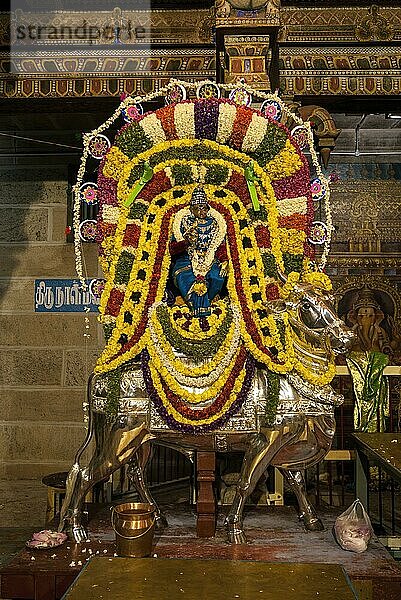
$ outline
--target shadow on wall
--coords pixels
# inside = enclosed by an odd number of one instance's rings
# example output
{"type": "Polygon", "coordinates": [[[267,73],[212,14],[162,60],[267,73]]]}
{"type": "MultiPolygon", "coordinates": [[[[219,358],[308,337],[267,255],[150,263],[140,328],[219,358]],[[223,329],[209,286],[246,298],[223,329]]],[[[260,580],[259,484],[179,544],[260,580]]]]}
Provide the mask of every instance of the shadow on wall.
{"type": "Polygon", "coordinates": [[[48,243],[63,242],[63,230],[65,226],[65,211],[67,192],[67,171],[65,167],[36,167],[8,166],[0,170],[0,252],[2,257],[0,263],[0,305],[2,311],[34,311],[33,292],[33,278],[43,273],[43,248],[48,243]]]}

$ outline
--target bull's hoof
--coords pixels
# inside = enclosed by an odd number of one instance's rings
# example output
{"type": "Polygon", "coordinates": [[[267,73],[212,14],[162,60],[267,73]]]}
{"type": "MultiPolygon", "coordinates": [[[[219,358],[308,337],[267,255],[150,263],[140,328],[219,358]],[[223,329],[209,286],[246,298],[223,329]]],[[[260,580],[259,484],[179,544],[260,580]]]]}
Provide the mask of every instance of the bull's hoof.
{"type": "Polygon", "coordinates": [[[160,515],[156,515],[155,520],[155,526],[157,531],[161,531],[168,527],[168,522],[166,518],[163,514],[158,514],[160,515]]]}
{"type": "Polygon", "coordinates": [[[308,514],[302,514],[304,515],[300,515],[300,519],[303,523],[307,531],[322,531],[324,530],[324,526],[321,520],[316,516],[308,514]]]}
{"type": "Polygon", "coordinates": [[[78,543],[89,541],[89,537],[85,528],[81,525],[77,526],[69,527],[65,530],[70,540],[72,540],[78,543]]]}
{"type": "Polygon", "coordinates": [[[241,528],[236,524],[230,523],[226,521],[225,525],[227,530],[228,543],[233,544],[246,544],[247,540],[246,536],[242,528],[241,528]]]}

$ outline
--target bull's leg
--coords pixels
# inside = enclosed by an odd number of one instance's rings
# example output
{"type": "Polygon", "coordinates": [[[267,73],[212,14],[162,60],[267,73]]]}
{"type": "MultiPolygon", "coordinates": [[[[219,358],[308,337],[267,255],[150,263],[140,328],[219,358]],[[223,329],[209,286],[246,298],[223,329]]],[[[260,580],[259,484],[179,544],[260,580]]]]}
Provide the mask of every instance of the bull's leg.
{"type": "Polygon", "coordinates": [[[104,413],[96,412],[92,416],[93,430],[96,441],[92,457],[87,467],[81,467],[77,461],[73,466],[67,480],[67,490],[61,513],[59,531],[67,530],[70,536],[78,542],[88,538],[81,521],[83,504],[87,494],[95,484],[108,479],[113,472],[128,462],[141,445],[149,439],[148,431],[143,423],[122,423],[118,418],[111,422],[104,413]]]}
{"type": "Polygon", "coordinates": [[[299,517],[303,522],[306,529],[310,531],[320,531],[324,530],[324,525],[317,515],[315,509],[309,502],[307,498],[304,478],[301,471],[290,471],[283,469],[279,469],[284,476],[287,482],[291,487],[296,496],[299,507],[299,517]]]}
{"type": "Polygon", "coordinates": [[[150,491],[147,483],[146,468],[152,456],[152,445],[150,441],[141,445],[137,451],[133,455],[129,463],[128,476],[132,481],[137,490],[142,502],[150,504],[155,507],[156,526],[161,529],[165,528],[168,524],[166,518],[165,518],[150,491]]]}
{"type": "Polygon", "coordinates": [[[251,494],[263,472],[265,471],[274,453],[269,452],[270,446],[269,442],[261,433],[254,438],[245,454],[238,483],[237,482],[235,496],[225,521],[228,535],[228,542],[238,544],[246,543],[246,537],[243,530],[243,511],[247,498],[251,494]]]}
{"type": "Polygon", "coordinates": [[[278,430],[266,430],[253,438],[245,455],[239,480],[236,487],[236,491],[234,499],[228,515],[225,521],[228,533],[228,538],[229,542],[238,544],[246,542],[246,537],[243,531],[243,510],[247,499],[254,489],[258,481],[262,474],[267,468],[278,451],[282,449],[293,441],[298,436],[304,425],[302,419],[298,422],[294,421],[289,425],[278,430]]]}
{"type": "Polygon", "coordinates": [[[87,539],[87,534],[81,523],[82,515],[82,504],[80,503],[81,491],[83,486],[83,482],[87,477],[87,467],[81,467],[81,459],[83,454],[92,442],[94,436],[93,415],[90,410],[87,435],[83,443],[76,454],[73,465],[67,477],[66,484],[66,493],[60,513],[59,531],[68,530],[70,536],[78,542],[87,539]]]}

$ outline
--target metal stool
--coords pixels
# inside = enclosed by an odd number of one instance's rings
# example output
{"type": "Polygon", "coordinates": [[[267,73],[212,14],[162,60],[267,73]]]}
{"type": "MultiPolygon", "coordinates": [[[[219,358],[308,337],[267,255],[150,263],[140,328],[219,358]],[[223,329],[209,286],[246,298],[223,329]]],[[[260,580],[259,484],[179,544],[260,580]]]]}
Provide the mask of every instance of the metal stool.
{"type": "Polygon", "coordinates": [[[69,472],[60,472],[47,475],[42,478],[42,482],[47,488],[47,502],[45,524],[46,526],[56,517],[57,513],[61,511],[62,502],[65,496],[66,488],[66,480],[69,472]]]}

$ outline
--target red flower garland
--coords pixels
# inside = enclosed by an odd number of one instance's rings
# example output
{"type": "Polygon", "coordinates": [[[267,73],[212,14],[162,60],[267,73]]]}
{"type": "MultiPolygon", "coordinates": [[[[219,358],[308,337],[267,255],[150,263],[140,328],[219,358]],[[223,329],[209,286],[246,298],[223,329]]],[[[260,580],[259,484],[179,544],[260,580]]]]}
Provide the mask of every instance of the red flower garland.
{"type": "Polygon", "coordinates": [[[278,286],[275,284],[268,284],[266,287],[266,295],[269,300],[275,300],[280,298],[280,294],[278,286]]]}
{"type": "Polygon", "coordinates": [[[233,127],[232,133],[229,140],[228,145],[235,149],[240,150],[242,147],[243,142],[253,117],[254,112],[253,110],[243,106],[239,106],[237,109],[236,116],[233,127]]]}
{"type": "Polygon", "coordinates": [[[247,354],[245,347],[242,345],[232,370],[228,378],[224,387],[213,403],[208,408],[197,410],[191,409],[186,403],[182,401],[180,397],[170,390],[164,381],[162,382],[164,393],[175,410],[185,417],[196,421],[208,418],[218,413],[223,409],[229,398],[235,383],[241,372],[244,367],[247,354]]]}
{"type": "Polygon", "coordinates": [[[160,194],[167,191],[172,187],[170,179],[167,176],[164,171],[160,171],[154,175],[152,179],[144,188],[139,195],[138,199],[148,202],[150,204],[156,195],[160,194]]]}
{"type": "Polygon", "coordinates": [[[136,325],[136,329],[132,336],[110,360],[112,361],[119,356],[127,352],[137,343],[144,333],[148,322],[148,311],[155,301],[156,295],[160,281],[161,271],[161,267],[165,253],[168,251],[169,233],[170,228],[169,225],[174,214],[185,204],[183,203],[169,209],[163,216],[158,239],[158,244],[151,281],[149,286],[148,293],[140,321],[136,325]]]}
{"type": "Polygon", "coordinates": [[[241,266],[236,241],[236,235],[233,220],[230,212],[225,206],[214,201],[210,201],[210,205],[224,215],[227,226],[227,238],[229,246],[233,269],[235,276],[235,283],[236,291],[238,296],[246,326],[247,332],[259,350],[269,357],[273,362],[280,363],[264,345],[261,338],[257,327],[254,321],[250,310],[247,304],[246,296],[242,284],[242,280],[240,276],[241,272],[241,266]]]}
{"type": "Polygon", "coordinates": [[[178,139],[178,135],[175,126],[175,119],[174,119],[176,104],[172,104],[165,107],[156,110],[156,117],[160,120],[163,129],[166,135],[167,140],[169,141],[178,139]]]}
{"type": "Polygon", "coordinates": [[[129,246],[137,248],[140,236],[141,230],[140,226],[135,223],[127,224],[124,235],[123,242],[123,246],[129,246]]]}
{"type": "Polygon", "coordinates": [[[110,293],[106,309],[106,314],[117,317],[120,311],[124,298],[124,292],[121,291],[115,288],[113,288],[110,293]]]}
{"type": "Polygon", "coordinates": [[[251,200],[247,183],[243,175],[235,171],[234,171],[231,176],[227,184],[226,188],[233,192],[240,198],[242,202],[246,207],[251,204],[251,200]]]}
{"type": "Polygon", "coordinates": [[[295,229],[301,231],[306,231],[308,224],[308,216],[297,213],[287,216],[283,216],[279,217],[278,223],[280,228],[295,229]]]}
{"type": "Polygon", "coordinates": [[[260,248],[271,248],[270,232],[269,231],[268,227],[263,225],[258,225],[255,229],[255,235],[257,243],[260,248]]]}

